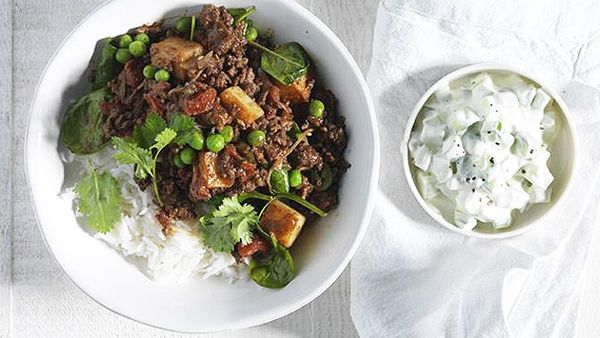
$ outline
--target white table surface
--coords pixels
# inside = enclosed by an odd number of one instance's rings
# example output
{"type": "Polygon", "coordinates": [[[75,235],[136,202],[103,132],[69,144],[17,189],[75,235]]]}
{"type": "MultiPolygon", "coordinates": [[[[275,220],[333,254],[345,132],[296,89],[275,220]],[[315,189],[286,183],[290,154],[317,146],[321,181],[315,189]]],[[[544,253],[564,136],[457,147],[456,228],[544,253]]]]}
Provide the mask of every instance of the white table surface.
{"type": "MultiPolygon", "coordinates": [[[[29,106],[38,77],[51,54],[66,35],[88,12],[100,4],[103,0],[0,0],[0,337],[98,337],[179,336],[134,322],[114,314],[91,300],[68,281],[45,248],[34,218],[27,190],[23,165],[23,141],[29,106]]],[[[243,336],[248,337],[303,337],[307,336],[338,337],[357,337],[349,312],[350,281],[348,268],[331,288],[310,304],[286,317],[255,328],[207,335],[217,337],[243,336]]],[[[313,12],[332,28],[347,45],[365,74],[368,69],[374,21],[378,0],[296,0],[313,12]]],[[[578,337],[600,336],[600,246],[595,245],[590,255],[580,311],[578,337]]],[[[596,236],[595,243],[600,244],[600,236],[596,236]]]]}

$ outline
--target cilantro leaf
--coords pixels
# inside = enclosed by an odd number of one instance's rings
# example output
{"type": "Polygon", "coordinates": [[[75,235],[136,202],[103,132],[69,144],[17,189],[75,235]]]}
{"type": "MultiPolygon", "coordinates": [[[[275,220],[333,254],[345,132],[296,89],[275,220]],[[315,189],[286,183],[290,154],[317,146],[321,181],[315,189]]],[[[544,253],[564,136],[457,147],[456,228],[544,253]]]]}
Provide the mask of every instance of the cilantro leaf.
{"type": "Polygon", "coordinates": [[[189,116],[181,114],[174,114],[169,122],[169,127],[177,133],[177,138],[173,142],[181,146],[185,144],[190,142],[191,138],[198,130],[195,122],[193,118],[189,116]]]}
{"type": "Polygon", "coordinates": [[[167,128],[167,124],[165,120],[158,114],[154,112],[150,112],[147,116],[144,122],[141,126],[135,128],[133,133],[133,137],[137,144],[144,148],[150,148],[154,143],[156,136],[160,133],[167,128]]]}
{"type": "Polygon", "coordinates": [[[135,165],[135,177],[142,179],[148,178],[148,176],[152,178],[154,193],[158,203],[161,208],[163,204],[160,196],[158,186],[156,179],[156,165],[160,152],[177,137],[177,133],[169,128],[163,128],[154,138],[154,144],[148,149],[140,147],[134,139],[128,139],[117,137],[113,137],[113,145],[117,151],[114,155],[115,159],[122,163],[135,165]]]}
{"type": "Polygon", "coordinates": [[[91,173],[85,177],[76,185],[75,190],[79,198],[78,211],[86,217],[89,225],[95,230],[101,233],[108,233],[121,218],[121,208],[122,198],[120,189],[117,181],[110,173],[106,172],[99,174],[95,168],[92,168],[91,173]]]}
{"type": "Polygon", "coordinates": [[[203,239],[205,244],[217,252],[232,252],[234,248],[234,244],[231,234],[231,228],[224,217],[207,217],[205,216],[201,218],[200,223],[203,230],[203,239]]]}
{"type": "Polygon", "coordinates": [[[203,240],[206,245],[218,252],[232,252],[236,243],[248,244],[252,241],[252,232],[258,223],[258,215],[253,207],[247,204],[241,205],[235,196],[231,198],[224,198],[222,203],[219,208],[204,216],[200,220],[200,224],[203,240]]]}
{"type": "Polygon", "coordinates": [[[112,143],[117,151],[114,155],[114,158],[118,161],[124,164],[131,164],[135,165],[135,176],[140,179],[144,179],[149,176],[152,176],[154,166],[151,151],[140,147],[136,143],[126,140],[128,139],[117,137],[112,137],[112,143]]]}
{"type": "Polygon", "coordinates": [[[264,287],[273,288],[284,288],[295,276],[295,269],[292,257],[288,250],[278,242],[275,236],[271,233],[272,249],[267,257],[259,259],[253,259],[249,266],[250,276],[256,283],[264,287]]]}
{"type": "Polygon", "coordinates": [[[160,132],[154,139],[155,143],[152,147],[152,149],[156,149],[158,153],[159,152],[165,147],[169,144],[177,137],[177,133],[173,130],[169,128],[166,128],[160,132]]]}

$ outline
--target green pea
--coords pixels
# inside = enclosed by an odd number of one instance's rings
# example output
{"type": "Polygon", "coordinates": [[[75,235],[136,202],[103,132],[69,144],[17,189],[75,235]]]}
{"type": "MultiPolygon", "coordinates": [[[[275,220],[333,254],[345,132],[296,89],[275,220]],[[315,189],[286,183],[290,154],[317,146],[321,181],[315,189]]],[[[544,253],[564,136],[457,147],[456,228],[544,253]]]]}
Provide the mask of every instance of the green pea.
{"type": "Polygon", "coordinates": [[[134,41],[130,43],[128,48],[131,54],[136,58],[142,56],[146,53],[147,49],[146,45],[143,42],[139,41],[134,41]]]}
{"type": "Polygon", "coordinates": [[[206,146],[208,150],[214,153],[218,153],[219,152],[223,149],[225,145],[225,141],[223,136],[220,134],[214,134],[209,136],[206,140],[206,146]]]}
{"type": "Polygon", "coordinates": [[[136,35],[135,38],[136,41],[139,41],[145,44],[149,44],[150,40],[149,36],[145,33],[140,33],[136,35]]]}
{"type": "Polygon", "coordinates": [[[259,146],[263,144],[265,139],[265,134],[263,131],[259,130],[256,130],[252,131],[248,134],[247,139],[248,143],[253,146],[259,146]]]}
{"type": "Polygon", "coordinates": [[[191,25],[191,18],[189,17],[181,17],[179,18],[178,18],[175,24],[175,26],[176,30],[182,33],[187,32],[189,32],[191,25]]]}
{"type": "Polygon", "coordinates": [[[232,141],[234,137],[234,130],[232,126],[228,125],[227,125],[225,126],[224,126],[220,133],[223,137],[225,142],[228,143],[232,141]]]}
{"type": "Polygon", "coordinates": [[[133,57],[129,50],[126,48],[121,48],[116,51],[115,58],[117,62],[124,64],[128,62],[133,57]]]}
{"type": "Polygon", "coordinates": [[[156,71],[156,69],[151,65],[146,65],[143,69],[143,73],[144,77],[150,79],[154,78],[156,71]]]}
{"type": "Polygon", "coordinates": [[[247,139],[248,143],[253,146],[260,146],[265,140],[265,136],[266,136],[264,132],[260,130],[253,130],[248,134],[247,139]]]}
{"type": "Polygon", "coordinates": [[[170,77],[170,73],[167,70],[161,69],[157,71],[156,70],[154,77],[156,81],[162,81],[166,82],[169,81],[170,77]]]}
{"type": "Polygon", "coordinates": [[[177,155],[173,156],[173,163],[179,168],[183,168],[185,165],[182,161],[178,153],[177,155]]]}
{"type": "Polygon", "coordinates": [[[184,164],[189,165],[193,162],[196,156],[196,151],[189,147],[185,147],[179,154],[179,156],[181,160],[184,164]]]}
{"type": "Polygon", "coordinates": [[[204,139],[203,134],[199,131],[194,133],[193,133],[187,143],[189,146],[196,150],[200,150],[203,148],[204,144],[204,139]]]}
{"type": "Polygon", "coordinates": [[[289,179],[289,184],[290,186],[295,188],[300,186],[302,182],[302,175],[300,171],[301,170],[295,169],[288,172],[289,179]]]}
{"type": "Polygon", "coordinates": [[[309,111],[311,115],[317,118],[321,118],[323,115],[325,107],[323,102],[319,100],[315,99],[311,101],[309,107],[309,111]]]}
{"type": "Polygon", "coordinates": [[[122,48],[127,48],[133,40],[131,36],[128,34],[124,34],[126,35],[122,35],[119,40],[119,47],[122,48]]]}
{"type": "Polygon", "coordinates": [[[245,32],[245,36],[248,41],[255,41],[258,36],[258,31],[256,28],[252,27],[248,27],[245,32]]]}

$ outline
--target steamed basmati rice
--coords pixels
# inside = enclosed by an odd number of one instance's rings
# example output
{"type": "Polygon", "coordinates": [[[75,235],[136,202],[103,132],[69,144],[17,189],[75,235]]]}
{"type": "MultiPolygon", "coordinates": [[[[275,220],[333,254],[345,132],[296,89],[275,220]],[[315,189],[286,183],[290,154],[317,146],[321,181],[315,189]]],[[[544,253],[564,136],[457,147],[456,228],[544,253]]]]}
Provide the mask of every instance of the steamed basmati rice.
{"type": "MultiPolygon", "coordinates": [[[[89,162],[101,171],[108,171],[116,178],[120,185],[124,204],[122,219],[111,231],[105,234],[96,233],[95,237],[104,241],[134,263],[149,277],[160,282],[180,283],[196,276],[204,278],[219,276],[234,280],[247,275],[245,264],[237,262],[231,254],[217,253],[204,246],[195,228],[181,221],[173,222],[173,234],[168,236],[163,235],[161,224],[155,219],[156,208],[153,203],[150,191],[141,190],[134,180],[134,173],[132,165],[122,165],[112,158],[112,150],[106,149],[90,156],[77,156],[64,159],[72,164],[81,168],[80,178],[85,175],[89,162]]],[[[76,196],[71,188],[62,197],[74,199],[76,196]]]]}

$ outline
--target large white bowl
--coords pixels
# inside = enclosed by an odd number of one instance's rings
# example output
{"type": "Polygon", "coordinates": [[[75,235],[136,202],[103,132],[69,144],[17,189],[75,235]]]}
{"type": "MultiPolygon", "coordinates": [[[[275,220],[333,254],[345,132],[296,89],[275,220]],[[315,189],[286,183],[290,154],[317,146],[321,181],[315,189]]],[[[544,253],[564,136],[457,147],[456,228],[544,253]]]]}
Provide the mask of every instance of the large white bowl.
{"type": "Polygon", "coordinates": [[[78,25],[57,50],[41,76],[31,108],[31,115],[26,141],[25,156],[28,180],[40,227],[48,247],[63,270],[78,287],[99,303],[119,314],[156,327],[185,332],[204,332],[249,327],[273,320],[295,311],[321,294],[336,280],[351,259],[365,233],[372,208],[378,173],[379,153],[377,130],[373,105],[360,70],[344,45],[319,19],[293,1],[276,0],[228,1],[208,1],[174,0],[166,1],[125,0],[109,2],[96,9],[78,25]],[[166,17],[183,14],[186,9],[200,10],[201,4],[210,2],[235,8],[256,5],[257,11],[253,18],[259,26],[273,28],[278,42],[296,41],[303,45],[312,57],[324,82],[338,96],[340,113],[346,117],[349,140],[346,156],[352,166],[343,178],[339,207],[326,218],[306,228],[292,252],[298,269],[297,277],[283,290],[264,289],[249,281],[241,281],[230,284],[224,279],[194,280],[182,285],[162,285],[150,280],[113,250],[87,233],[76,221],[72,204],[58,197],[64,180],[64,167],[57,150],[61,117],[69,101],[85,93],[89,88],[84,74],[97,41],[105,37],[121,34],[131,28],[166,17]]]}
{"type": "Polygon", "coordinates": [[[553,212],[557,212],[558,207],[571,186],[572,178],[577,162],[577,145],[576,136],[570,112],[566,104],[556,92],[536,77],[514,67],[499,64],[485,63],[461,68],[444,76],[424,93],[412,112],[407,124],[402,145],[402,158],[405,175],[411,191],[424,210],[438,223],[451,230],[465,235],[482,238],[505,238],[524,233],[542,224],[553,212]],[[550,145],[551,158],[548,163],[549,168],[555,178],[550,187],[552,191],[552,197],[550,203],[536,204],[530,207],[522,214],[513,214],[513,221],[510,227],[497,230],[488,225],[480,226],[472,230],[460,228],[453,224],[452,218],[454,207],[447,203],[438,203],[434,205],[426,201],[421,195],[416,185],[416,169],[409,159],[408,143],[413,129],[420,121],[421,112],[428,99],[441,87],[449,83],[481,72],[496,72],[516,74],[538,85],[550,95],[554,101],[562,127],[557,137],[550,145]]]}

